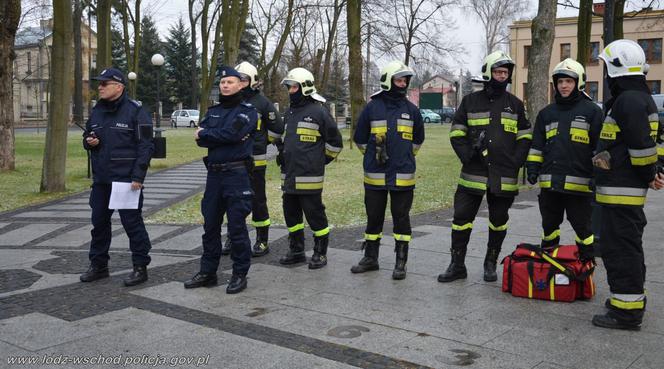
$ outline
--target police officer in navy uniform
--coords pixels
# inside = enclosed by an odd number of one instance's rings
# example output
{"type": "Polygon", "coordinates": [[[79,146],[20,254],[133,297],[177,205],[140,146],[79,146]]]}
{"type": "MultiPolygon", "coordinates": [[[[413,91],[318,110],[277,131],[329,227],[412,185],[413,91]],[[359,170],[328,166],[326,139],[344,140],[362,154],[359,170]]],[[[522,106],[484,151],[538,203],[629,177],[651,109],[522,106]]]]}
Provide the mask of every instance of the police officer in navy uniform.
{"type": "Polygon", "coordinates": [[[251,104],[244,102],[241,90],[241,75],[233,68],[225,66],[220,69],[221,77],[219,103],[209,108],[194,135],[198,145],[208,149],[208,155],[204,159],[208,172],[205,191],[201,206],[201,210],[204,218],[203,253],[200,264],[200,271],[192,278],[184,283],[184,288],[193,288],[217,285],[217,275],[221,254],[221,228],[224,214],[228,219],[228,236],[232,242],[231,257],[233,264],[232,277],[226,289],[227,294],[239,293],[247,287],[247,275],[251,260],[251,246],[245,221],[251,210],[253,194],[250,177],[253,166],[252,152],[253,140],[251,136],[255,132],[257,121],[257,111],[251,104]]]}
{"type": "Polygon", "coordinates": [[[281,82],[289,91],[290,105],[285,117],[286,124],[282,149],[277,161],[281,166],[284,216],[289,232],[289,252],[278,261],[285,266],[306,261],[303,212],[314,234],[314,249],[308,267],[312,269],[318,269],[327,265],[327,252],[329,241],[329,228],[322,197],[324,180],[325,166],[336,158],[342,149],[342,138],[337,126],[329,112],[322,104],[326,100],[316,93],[313,74],[304,68],[293,68],[281,82]]]}
{"type": "Polygon", "coordinates": [[[405,278],[409,244],[412,232],[409,213],[413,202],[416,164],[415,156],[424,140],[424,129],[419,109],[405,98],[410,79],[414,74],[413,70],[398,60],[386,65],[381,72],[381,91],[374,95],[360,115],[353,139],[364,154],[363,166],[364,170],[365,204],[367,216],[367,224],[365,232],[364,256],[359,263],[351,268],[351,273],[361,273],[379,269],[378,257],[387,200],[389,195],[394,226],[393,233],[395,244],[396,261],[392,278],[398,281],[405,278]]]}
{"type": "Polygon", "coordinates": [[[100,99],[93,109],[90,117],[87,122],[83,142],[84,148],[90,151],[92,164],[93,180],[89,203],[92,209],[91,221],[93,225],[89,256],[90,268],[79,277],[82,282],[89,282],[108,277],[109,248],[111,243],[111,217],[114,211],[108,208],[113,182],[131,182],[131,190],[141,192],[137,209],[119,209],[121,222],[128,236],[130,249],[132,253],[133,272],[124,280],[124,286],[133,286],[144,282],[148,279],[147,266],[151,260],[148,254],[152,246],[143,222],[142,213],[143,194],[142,187],[154,148],[151,119],[139,103],[128,98],[125,90],[126,80],[124,76],[118,69],[109,68],[102,71],[101,75],[92,79],[100,81],[98,89],[100,99]]]}
{"type": "MultiPolygon", "coordinates": [[[[234,68],[242,75],[242,92],[246,101],[254,106],[258,113],[258,120],[256,132],[254,136],[253,156],[254,162],[254,169],[252,175],[252,187],[254,194],[252,205],[252,224],[256,230],[256,240],[252,248],[252,256],[259,257],[269,253],[268,239],[269,235],[269,228],[271,223],[268,209],[265,185],[265,178],[267,166],[267,145],[281,139],[284,129],[283,122],[272,102],[262,94],[259,88],[260,84],[256,67],[247,62],[242,62],[234,68]]],[[[222,249],[222,255],[230,254],[231,246],[230,238],[227,238],[222,249]]]]}

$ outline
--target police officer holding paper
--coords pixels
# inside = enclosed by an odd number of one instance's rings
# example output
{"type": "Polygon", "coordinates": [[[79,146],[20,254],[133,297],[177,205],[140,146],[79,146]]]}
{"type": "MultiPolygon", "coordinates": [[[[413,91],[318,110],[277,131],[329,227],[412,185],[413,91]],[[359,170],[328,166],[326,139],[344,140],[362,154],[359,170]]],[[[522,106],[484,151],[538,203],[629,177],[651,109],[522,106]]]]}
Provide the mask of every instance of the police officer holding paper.
{"type": "Polygon", "coordinates": [[[128,98],[125,88],[126,80],[124,76],[118,69],[109,68],[93,79],[99,81],[98,91],[100,99],[93,109],[90,117],[87,122],[83,142],[84,148],[90,151],[92,164],[93,180],[89,203],[92,209],[91,221],[93,226],[89,254],[90,268],[79,277],[83,283],[109,277],[108,262],[110,258],[108,251],[111,243],[111,217],[114,211],[108,208],[113,182],[130,182],[132,191],[141,191],[137,209],[119,209],[121,222],[128,236],[130,249],[132,253],[133,272],[124,280],[124,286],[133,286],[148,280],[147,267],[151,260],[148,254],[152,246],[144,225],[142,215],[142,206],[143,200],[142,187],[154,149],[151,119],[139,103],[128,98]]]}
{"type": "Polygon", "coordinates": [[[194,135],[197,145],[208,149],[208,155],[204,159],[208,173],[201,209],[204,218],[203,251],[199,272],[192,278],[184,283],[184,288],[193,288],[217,285],[217,275],[221,254],[221,227],[224,215],[228,218],[228,237],[232,240],[231,258],[233,262],[232,277],[226,289],[227,294],[239,293],[247,287],[247,275],[251,259],[251,247],[245,220],[251,211],[253,193],[251,186],[250,174],[253,168],[252,150],[253,144],[252,135],[256,129],[257,113],[252,105],[243,101],[241,75],[234,68],[223,66],[221,72],[219,104],[210,107],[194,135]]]}

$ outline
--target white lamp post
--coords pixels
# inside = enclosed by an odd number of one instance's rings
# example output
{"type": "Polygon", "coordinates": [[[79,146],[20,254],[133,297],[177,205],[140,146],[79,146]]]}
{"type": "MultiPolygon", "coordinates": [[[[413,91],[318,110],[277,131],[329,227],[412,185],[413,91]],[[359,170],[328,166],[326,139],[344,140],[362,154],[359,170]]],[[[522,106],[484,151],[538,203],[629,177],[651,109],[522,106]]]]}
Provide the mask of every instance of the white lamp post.
{"type": "Polygon", "coordinates": [[[160,90],[160,68],[164,63],[164,58],[161,54],[157,53],[151,57],[151,61],[152,65],[158,68],[157,71],[158,76],[157,77],[157,103],[156,116],[157,120],[156,123],[156,127],[159,128],[160,126],[161,113],[160,90]]]}
{"type": "Polygon", "coordinates": [[[135,87],[135,83],[137,76],[138,75],[134,72],[129,72],[127,76],[130,82],[130,90],[132,98],[136,99],[135,87]]]}

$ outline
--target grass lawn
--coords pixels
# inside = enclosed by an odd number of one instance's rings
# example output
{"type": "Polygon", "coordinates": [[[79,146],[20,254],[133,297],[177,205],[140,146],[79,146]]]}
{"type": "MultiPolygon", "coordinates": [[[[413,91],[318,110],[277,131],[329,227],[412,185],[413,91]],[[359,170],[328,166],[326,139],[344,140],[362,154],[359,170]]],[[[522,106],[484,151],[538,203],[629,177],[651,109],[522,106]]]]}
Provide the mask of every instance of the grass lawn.
{"type": "MultiPolygon", "coordinates": [[[[413,207],[411,214],[421,213],[427,211],[451,206],[459,174],[460,164],[451,147],[448,135],[450,125],[432,125],[426,125],[426,139],[417,156],[417,182],[413,207]]],[[[354,225],[366,222],[364,203],[362,156],[356,147],[348,149],[348,140],[350,130],[342,130],[345,147],[337,160],[326,167],[325,186],[323,193],[323,200],[326,207],[329,223],[334,226],[354,225]]],[[[200,211],[201,193],[187,200],[155,214],[148,218],[147,223],[203,223],[200,211]]],[[[284,224],[281,197],[279,169],[274,161],[269,161],[266,179],[267,196],[272,224],[284,224]]]]}
{"type": "MultiPolygon", "coordinates": [[[[38,132],[16,132],[16,171],[0,172],[0,195],[2,200],[0,204],[0,212],[45,202],[87,189],[92,181],[87,178],[87,157],[81,143],[82,137],[80,131],[70,131],[68,138],[68,147],[66,171],[67,176],[66,183],[67,191],[55,193],[39,193],[45,141],[45,133],[43,129],[38,132]]],[[[166,131],[163,136],[167,137],[167,159],[152,159],[150,171],[154,171],[189,162],[204,155],[204,150],[199,148],[194,144],[193,135],[193,129],[180,129],[166,131]]]]}

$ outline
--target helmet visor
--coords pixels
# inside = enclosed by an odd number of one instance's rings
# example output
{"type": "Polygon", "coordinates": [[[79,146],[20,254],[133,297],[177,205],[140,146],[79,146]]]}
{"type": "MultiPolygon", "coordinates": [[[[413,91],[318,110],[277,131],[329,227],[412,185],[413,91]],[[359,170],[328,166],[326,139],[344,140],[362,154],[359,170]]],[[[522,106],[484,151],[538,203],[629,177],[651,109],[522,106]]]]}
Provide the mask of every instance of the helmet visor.
{"type": "Polygon", "coordinates": [[[554,70],[552,76],[557,77],[568,77],[579,80],[579,75],[575,72],[570,70],[560,69],[558,70],[554,70]]]}

